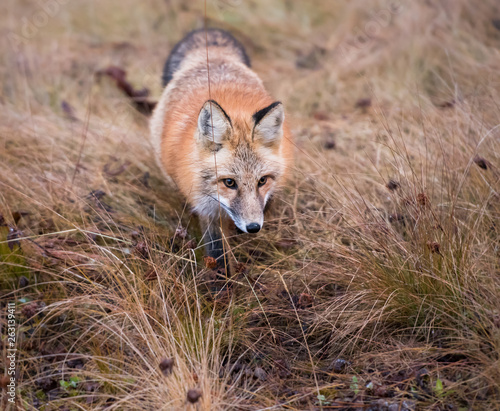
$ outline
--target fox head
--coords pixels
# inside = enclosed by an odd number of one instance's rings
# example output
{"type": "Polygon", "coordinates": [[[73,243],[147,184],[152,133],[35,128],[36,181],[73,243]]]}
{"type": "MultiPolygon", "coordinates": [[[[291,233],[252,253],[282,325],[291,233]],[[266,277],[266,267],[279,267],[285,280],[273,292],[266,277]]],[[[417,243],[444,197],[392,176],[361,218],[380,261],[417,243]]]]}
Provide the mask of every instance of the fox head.
{"type": "Polygon", "coordinates": [[[273,192],[276,188],[283,173],[284,162],[281,155],[281,145],[283,137],[284,110],[281,102],[275,102],[245,118],[241,115],[237,118],[231,119],[217,102],[210,100],[203,105],[199,114],[196,136],[198,149],[199,172],[198,191],[200,196],[195,202],[195,211],[204,216],[217,217],[220,209],[230,217],[241,231],[251,233],[259,232],[264,222],[264,209],[273,192]]]}

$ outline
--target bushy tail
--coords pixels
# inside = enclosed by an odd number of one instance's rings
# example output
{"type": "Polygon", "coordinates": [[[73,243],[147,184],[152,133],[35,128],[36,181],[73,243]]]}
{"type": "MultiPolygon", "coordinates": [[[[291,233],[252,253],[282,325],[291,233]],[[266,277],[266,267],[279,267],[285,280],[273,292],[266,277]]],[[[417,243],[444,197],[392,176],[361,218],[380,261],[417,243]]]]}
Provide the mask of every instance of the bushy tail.
{"type": "Polygon", "coordinates": [[[219,29],[199,29],[191,32],[182,39],[172,50],[164,66],[162,78],[162,83],[164,88],[172,78],[174,74],[179,68],[183,59],[192,51],[200,48],[204,48],[208,45],[210,47],[219,47],[229,49],[239,57],[243,63],[250,67],[250,60],[242,44],[232,36],[229,32],[219,29]]]}

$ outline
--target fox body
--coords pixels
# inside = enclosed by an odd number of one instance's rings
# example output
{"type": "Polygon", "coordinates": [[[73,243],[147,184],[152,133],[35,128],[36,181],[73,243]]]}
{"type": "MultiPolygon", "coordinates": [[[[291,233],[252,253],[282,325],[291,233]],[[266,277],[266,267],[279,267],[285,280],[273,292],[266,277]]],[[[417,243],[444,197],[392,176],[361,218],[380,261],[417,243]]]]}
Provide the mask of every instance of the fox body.
{"type": "Polygon", "coordinates": [[[264,221],[264,208],[275,190],[283,180],[292,159],[293,147],[290,133],[285,120],[283,105],[272,98],[266,91],[261,80],[250,68],[250,62],[242,45],[226,31],[214,29],[192,31],[173,49],[165,65],[163,76],[164,90],[150,122],[151,138],[161,169],[173,180],[200,218],[208,253],[222,265],[227,263],[223,257],[222,232],[227,230],[231,219],[241,231],[253,233],[260,231],[264,221]]]}

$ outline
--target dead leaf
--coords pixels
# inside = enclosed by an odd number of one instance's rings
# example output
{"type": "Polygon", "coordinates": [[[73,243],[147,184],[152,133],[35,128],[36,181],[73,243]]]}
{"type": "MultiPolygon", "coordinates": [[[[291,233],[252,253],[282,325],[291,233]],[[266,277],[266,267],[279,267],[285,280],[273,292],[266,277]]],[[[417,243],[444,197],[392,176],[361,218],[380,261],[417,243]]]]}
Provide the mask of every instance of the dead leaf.
{"type": "Polygon", "coordinates": [[[92,190],[87,197],[89,198],[93,198],[97,200],[101,200],[106,194],[104,191],[100,190],[92,190]]]}
{"type": "Polygon", "coordinates": [[[159,367],[160,369],[165,376],[167,376],[172,372],[174,364],[174,359],[172,358],[165,358],[160,362],[159,367]]]}
{"type": "Polygon", "coordinates": [[[150,177],[150,173],[149,172],[145,172],[141,178],[139,180],[145,188],[150,188],[149,181],[150,177]]]}
{"type": "Polygon", "coordinates": [[[290,376],[291,374],[290,367],[288,363],[285,359],[279,359],[275,361],[274,362],[275,366],[277,370],[278,376],[281,378],[286,378],[290,376]]]}
{"type": "Polygon", "coordinates": [[[91,191],[87,197],[87,198],[91,198],[95,200],[95,205],[99,208],[105,211],[110,213],[113,212],[113,208],[107,204],[102,201],[102,198],[107,195],[104,191],[100,190],[95,190],[91,191]]]}
{"type": "Polygon", "coordinates": [[[187,400],[188,402],[193,404],[197,402],[201,398],[202,394],[202,393],[200,390],[196,389],[189,389],[187,393],[187,400]]]}
{"type": "Polygon", "coordinates": [[[386,185],[386,186],[390,191],[394,191],[398,189],[400,187],[400,183],[396,181],[391,179],[391,181],[390,179],[386,185]]]}
{"type": "Polygon", "coordinates": [[[430,204],[429,199],[426,193],[419,193],[417,196],[417,202],[420,206],[425,207],[426,207],[430,204]]]}
{"type": "Polygon", "coordinates": [[[111,78],[115,81],[117,87],[127,95],[131,100],[135,108],[140,112],[147,115],[151,114],[157,103],[146,99],[149,95],[149,91],[146,87],[140,90],[136,90],[126,79],[127,75],[126,71],[116,66],[110,66],[97,72],[98,77],[105,75],[111,78]]]}
{"type": "Polygon", "coordinates": [[[19,279],[19,286],[20,288],[24,288],[28,286],[29,285],[29,281],[27,277],[23,276],[22,275],[19,279]]]}
{"type": "Polygon", "coordinates": [[[456,102],[454,99],[453,100],[442,102],[437,104],[437,107],[440,108],[444,109],[449,108],[453,108],[455,106],[456,102]]]}
{"type": "Polygon", "coordinates": [[[92,392],[97,391],[97,390],[100,386],[100,384],[95,382],[88,382],[83,385],[83,389],[88,392],[92,392]]]}
{"type": "Polygon", "coordinates": [[[129,167],[131,163],[128,160],[114,169],[113,170],[110,162],[109,162],[105,164],[103,168],[103,172],[107,175],[111,177],[113,177],[117,176],[121,174],[129,167]]]}
{"type": "Polygon", "coordinates": [[[372,106],[372,102],[371,98],[360,98],[362,99],[358,99],[355,104],[355,108],[359,108],[365,110],[372,106]]]}
{"type": "Polygon", "coordinates": [[[266,381],[267,379],[267,374],[263,368],[259,367],[255,368],[253,376],[255,376],[253,377],[262,381],[266,381]]]}
{"type": "Polygon", "coordinates": [[[40,346],[40,352],[43,356],[47,356],[50,361],[60,361],[67,358],[67,352],[64,346],[60,343],[49,342],[49,343],[43,342],[40,346]]]}
{"type": "Polygon", "coordinates": [[[323,146],[326,150],[332,150],[336,148],[336,143],[334,138],[332,137],[334,136],[329,136],[325,138],[325,140],[323,146]]]}
{"type": "Polygon", "coordinates": [[[147,281],[152,281],[157,280],[159,276],[154,268],[150,269],[152,270],[147,271],[145,275],[144,274],[144,279],[147,281]]]}
{"type": "Polygon", "coordinates": [[[2,375],[0,378],[0,388],[4,390],[6,390],[8,385],[10,381],[10,378],[6,375],[2,375]]]}
{"type": "Polygon", "coordinates": [[[210,256],[205,256],[204,259],[204,261],[206,268],[214,270],[217,266],[217,260],[214,258],[210,256]]]}
{"type": "Polygon", "coordinates": [[[297,245],[297,240],[290,238],[282,238],[282,239],[277,241],[276,244],[278,246],[283,249],[289,249],[297,245]]]}
{"type": "Polygon", "coordinates": [[[428,249],[432,252],[430,253],[435,253],[439,255],[441,255],[440,250],[440,245],[438,242],[432,241],[434,242],[428,241],[427,244],[428,249]]]}
{"type": "Polygon", "coordinates": [[[142,241],[139,241],[134,248],[134,252],[144,259],[149,259],[150,255],[149,247],[148,246],[146,242],[142,241]]]}
{"type": "Polygon", "coordinates": [[[326,54],[326,50],[322,48],[316,46],[308,53],[303,54],[298,57],[296,61],[296,66],[299,68],[313,70],[319,69],[321,66],[321,61],[325,54],[326,54]]]}
{"type": "Polygon", "coordinates": [[[9,228],[9,232],[7,236],[7,243],[11,251],[13,251],[14,247],[14,246],[18,246],[20,248],[21,245],[18,239],[21,235],[22,234],[20,231],[9,228]]]}
{"type": "Polygon", "coordinates": [[[349,362],[341,358],[337,358],[332,364],[332,368],[335,373],[343,373],[349,364],[349,362]]]}
{"type": "Polygon", "coordinates": [[[403,224],[405,221],[405,216],[401,214],[395,213],[394,214],[390,214],[388,218],[390,223],[402,222],[403,224]]]}
{"type": "Polygon", "coordinates": [[[62,102],[61,100],[61,108],[66,117],[67,118],[72,121],[77,121],[78,119],[76,116],[73,108],[67,101],[63,100],[62,102]]]}
{"type": "Polygon", "coordinates": [[[19,210],[12,213],[13,219],[14,219],[14,223],[17,225],[21,218],[29,215],[30,213],[26,211],[19,210]]]}
{"type": "Polygon", "coordinates": [[[313,303],[313,297],[309,294],[305,293],[301,293],[299,297],[298,302],[297,304],[298,308],[304,308],[311,307],[313,303]]]}
{"type": "Polygon", "coordinates": [[[248,272],[248,268],[245,263],[238,262],[235,266],[235,274],[245,274],[248,272]]]}
{"type": "Polygon", "coordinates": [[[329,114],[323,111],[319,111],[314,113],[313,112],[313,117],[315,120],[322,121],[326,121],[330,120],[329,114]]]}
{"type": "Polygon", "coordinates": [[[482,169],[486,170],[491,167],[491,163],[482,157],[481,157],[477,155],[475,156],[474,156],[473,160],[476,165],[482,169]]]}

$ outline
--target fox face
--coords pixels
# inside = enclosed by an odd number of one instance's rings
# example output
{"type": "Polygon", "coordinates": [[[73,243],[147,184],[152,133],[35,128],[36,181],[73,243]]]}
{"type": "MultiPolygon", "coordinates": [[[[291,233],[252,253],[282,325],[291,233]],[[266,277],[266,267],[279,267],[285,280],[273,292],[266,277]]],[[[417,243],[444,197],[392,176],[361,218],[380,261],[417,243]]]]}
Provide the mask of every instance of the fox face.
{"type": "Polygon", "coordinates": [[[276,102],[246,118],[244,115],[231,119],[220,105],[213,100],[209,100],[203,106],[199,114],[196,139],[198,148],[198,179],[196,183],[199,196],[194,203],[196,213],[208,217],[217,218],[220,212],[232,219],[237,227],[243,232],[256,233],[262,228],[264,221],[264,209],[283,173],[283,166],[280,151],[283,132],[284,111],[282,103],[276,102]]]}

